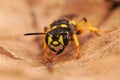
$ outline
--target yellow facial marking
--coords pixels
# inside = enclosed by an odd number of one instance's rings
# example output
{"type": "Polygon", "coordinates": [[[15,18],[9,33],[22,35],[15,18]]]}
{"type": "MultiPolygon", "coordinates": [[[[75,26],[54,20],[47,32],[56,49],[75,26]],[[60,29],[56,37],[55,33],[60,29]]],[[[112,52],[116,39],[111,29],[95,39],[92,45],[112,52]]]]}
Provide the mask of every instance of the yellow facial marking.
{"type": "Polygon", "coordinates": [[[74,20],[70,20],[72,21],[69,21],[69,24],[77,25],[77,24],[74,20]]]}
{"type": "Polygon", "coordinates": [[[50,35],[48,38],[48,43],[49,45],[52,41],[52,37],[50,35]]]}
{"type": "Polygon", "coordinates": [[[60,44],[56,41],[53,41],[54,46],[55,45],[56,45],[60,44]]]}
{"type": "Polygon", "coordinates": [[[60,35],[59,40],[59,41],[63,46],[64,44],[62,35],[60,35]]]}
{"type": "Polygon", "coordinates": [[[57,26],[53,26],[52,29],[58,28],[57,27],[57,26]]]}
{"type": "Polygon", "coordinates": [[[68,26],[65,24],[64,24],[59,25],[63,28],[67,28],[68,26]]]}

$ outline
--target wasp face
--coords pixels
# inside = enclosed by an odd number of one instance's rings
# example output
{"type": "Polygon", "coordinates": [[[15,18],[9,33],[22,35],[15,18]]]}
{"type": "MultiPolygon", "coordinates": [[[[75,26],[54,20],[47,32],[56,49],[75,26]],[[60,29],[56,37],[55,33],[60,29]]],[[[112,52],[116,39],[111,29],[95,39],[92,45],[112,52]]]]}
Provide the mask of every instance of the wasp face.
{"type": "Polygon", "coordinates": [[[69,41],[69,35],[68,34],[64,32],[64,33],[60,31],[56,31],[56,29],[54,33],[54,31],[50,32],[47,33],[46,38],[46,43],[51,50],[55,52],[57,52],[57,54],[61,53],[64,49],[65,47],[65,45],[66,47],[69,41]],[[59,46],[60,46],[58,50],[55,49],[59,46]]]}
{"type": "Polygon", "coordinates": [[[49,45],[52,45],[56,47],[56,46],[63,45],[64,45],[63,36],[60,34],[48,34],[50,35],[46,36],[46,41],[48,42],[45,42],[49,45]]]}
{"type": "Polygon", "coordinates": [[[60,39],[60,35],[53,35],[52,38],[52,45],[57,46],[59,46],[61,44],[60,39]]]}

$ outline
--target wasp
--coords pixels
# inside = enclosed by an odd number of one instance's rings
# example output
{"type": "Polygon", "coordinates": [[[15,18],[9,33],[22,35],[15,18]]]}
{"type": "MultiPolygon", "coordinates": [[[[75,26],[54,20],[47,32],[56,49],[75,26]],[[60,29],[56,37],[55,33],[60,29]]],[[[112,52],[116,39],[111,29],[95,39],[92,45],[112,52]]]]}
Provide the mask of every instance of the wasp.
{"type": "Polygon", "coordinates": [[[70,41],[74,41],[76,47],[77,53],[77,54],[76,58],[79,59],[80,57],[80,46],[78,40],[77,35],[79,35],[84,32],[84,31],[88,29],[89,30],[92,32],[96,33],[96,35],[98,31],[99,33],[99,29],[96,28],[91,25],[85,17],[78,23],[74,20],[73,21],[73,17],[76,15],[67,15],[57,20],[53,21],[54,22],[50,24],[49,27],[45,27],[45,29],[43,33],[42,32],[38,33],[27,33],[23,35],[44,35],[44,41],[43,39],[44,47],[44,60],[47,62],[49,60],[48,53],[46,51],[48,48],[54,52],[55,52],[56,56],[57,55],[63,52],[64,50],[67,46],[69,42],[70,41]],[[56,51],[56,47],[58,47],[58,46],[62,46],[57,50],[56,51]],[[87,26],[88,27],[84,27],[83,24],[86,24],[87,26]]]}

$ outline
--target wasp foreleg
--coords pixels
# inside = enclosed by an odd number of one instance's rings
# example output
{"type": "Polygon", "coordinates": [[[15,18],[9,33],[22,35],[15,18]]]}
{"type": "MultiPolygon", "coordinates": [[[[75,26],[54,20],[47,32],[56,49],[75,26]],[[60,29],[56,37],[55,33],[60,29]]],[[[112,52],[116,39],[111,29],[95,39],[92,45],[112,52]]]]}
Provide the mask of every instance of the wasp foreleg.
{"type": "Polygon", "coordinates": [[[80,57],[80,48],[79,43],[77,37],[77,35],[75,34],[73,34],[73,37],[72,37],[74,41],[75,45],[77,48],[77,55],[76,59],[79,59],[80,57]]]}

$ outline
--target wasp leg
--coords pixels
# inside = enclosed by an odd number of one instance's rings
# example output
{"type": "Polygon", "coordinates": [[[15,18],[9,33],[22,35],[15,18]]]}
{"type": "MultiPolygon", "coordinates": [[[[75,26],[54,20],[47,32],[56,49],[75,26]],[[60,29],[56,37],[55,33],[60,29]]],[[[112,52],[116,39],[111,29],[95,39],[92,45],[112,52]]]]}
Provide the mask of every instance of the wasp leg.
{"type": "MultiPolygon", "coordinates": [[[[43,36],[43,40],[44,50],[44,64],[48,63],[50,60],[47,52],[47,48],[48,48],[46,43],[45,40],[45,36],[43,36]]],[[[49,29],[48,27],[44,27],[44,32],[47,33],[49,29]]]]}
{"type": "Polygon", "coordinates": [[[53,57],[53,55],[50,51],[49,54],[47,52],[48,47],[47,46],[44,40],[44,64],[51,63],[52,62],[52,58],[49,56],[50,53],[53,57]]]}
{"type": "Polygon", "coordinates": [[[46,64],[47,63],[49,59],[47,51],[47,46],[45,42],[46,41],[42,41],[44,42],[44,64],[46,64]]]}
{"type": "Polygon", "coordinates": [[[99,29],[94,27],[87,21],[86,24],[87,22],[87,27],[90,31],[95,33],[95,34],[99,36],[98,32],[101,31],[99,29]]]}
{"type": "Polygon", "coordinates": [[[92,33],[93,31],[96,35],[100,35],[98,33],[100,30],[92,26],[85,17],[84,17],[81,22],[77,25],[76,29],[77,33],[80,32],[82,33],[83,32],[87,29],[91,31],[92,33]],[[87,28],[83,28],[82,26],[86,23],[87,24],[87,28]]]}
{"type": "Polygon", "coordinates": [[[86,29],[87,28],[82,28],[76,32],[76,34],[80,34],[84,32],[86,29]]]}
{"type": "Polygon", "coordinates": [[[54,57],[50,57],[47,52],[47,48],[48,48],[44,40],[44,61],[43,62],[46,67],[47,67],[50,72],[53,72],[54,70],[52,62],[52,58],[54,57]]]}
{"type": "Polygon", "coordinates": [[[80,57],[80,48],[79,43],[77,37],[77,35],[75,34],[73,34],[73,37],[72,37],[74,41],[75,45],[77,48],[77,55],[76,59],[79,59],[80,57]]]}

